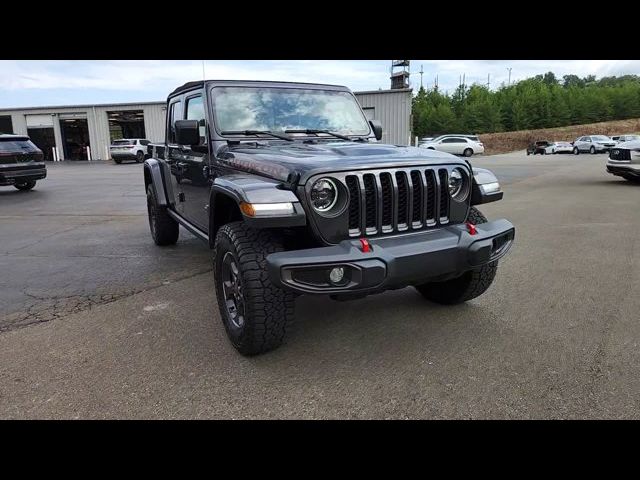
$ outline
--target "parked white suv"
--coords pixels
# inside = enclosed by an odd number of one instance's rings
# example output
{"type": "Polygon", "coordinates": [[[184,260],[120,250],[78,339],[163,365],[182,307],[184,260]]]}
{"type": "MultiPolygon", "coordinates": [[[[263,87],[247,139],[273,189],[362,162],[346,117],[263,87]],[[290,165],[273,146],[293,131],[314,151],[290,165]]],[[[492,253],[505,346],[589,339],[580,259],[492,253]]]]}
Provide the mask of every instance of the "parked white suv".
{"type": "Polygon", "coordinates": [[[453,154],[469,157],[475,154],[480,154],[484,153],[484,146],[481,142],[472,140],[466,137],[455,137],[443,136],[420,145],[423,148],[441,151],[453,154]]]}
{"type": "Polygon", "coordinates": [[[584,136],[577,139],[573,142],[573,153],[576,155],[583,152],[588,152],[592,154],[606,152],[617,144],[609,137],[602,135],[591,135],[589,136],[584,136]]]}
{"type": "Polygon", "coordinates": [[[110,154],[114,161],[119,164],[124,160],[134,160],[139,163],[143,162],[147,156],[147,146],[149,145],[150,141],[146,139],[121,139],[113,141],[110,147],[110,154]]]}

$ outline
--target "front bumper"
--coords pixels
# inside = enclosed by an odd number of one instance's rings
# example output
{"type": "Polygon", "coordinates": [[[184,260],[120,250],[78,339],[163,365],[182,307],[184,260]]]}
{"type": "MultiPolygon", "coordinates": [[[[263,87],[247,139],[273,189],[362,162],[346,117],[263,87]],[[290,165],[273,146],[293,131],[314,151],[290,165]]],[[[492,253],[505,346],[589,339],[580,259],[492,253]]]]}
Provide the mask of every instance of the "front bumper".
{"type": "Polygon", "coordinates": [[[41,168],[17,169],[12,169],[0,170],[0,185],[5,186],[32,180],[38,180],[46,178],[46,166],[41,168]]]}
{"type": "Polygon", "coordinates": [[[606,169],[608,173],[618,176],[629,177],[629,176],[633,177],[640,178],[640,164],[633,164],[629,162],[614,162],[609,160],[606,165],[606,169]]]}
{"type": "Polygon", "coordinates": [[[271,281],[280,287],[300,293],[325,294],[352,294],[371,293],[416,284],[453,278],[471,269],[502,258],[509,250],[514,239],[515,228],[508,220],[502,219],[476,225],[477,232],[474,236],[469,233],[465,224],[453,225],[435,230],[368,240],[373,250],[367,253],[363,252],[359,240],[345,240],[334,246],[269,254],[266,260],[271,281]],[[343,267],[344,279],[336,284],[329,281],[329,272],[336,267],[343,267]]]}

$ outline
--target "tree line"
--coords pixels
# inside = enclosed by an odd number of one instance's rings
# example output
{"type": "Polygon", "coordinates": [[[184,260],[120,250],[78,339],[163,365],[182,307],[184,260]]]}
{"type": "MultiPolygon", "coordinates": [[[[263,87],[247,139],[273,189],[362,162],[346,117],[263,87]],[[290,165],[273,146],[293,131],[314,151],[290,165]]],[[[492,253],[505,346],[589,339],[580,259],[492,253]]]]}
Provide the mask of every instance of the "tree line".
{"type": "Polygon", "coordinates": [[[476,134],[555,127],[640,117],[640,77],[636,75],[612,76],[599,79],[592,75],[582,78],[576,75],[565,75],[559,80],[551,71],[510,85],[503,85],[493,92],[485,86],[476,84],[470,86],[462,84],[450,95],[435,88],[427,90],[421,87],[412,102],[412,114],[413,134],[420,137],[455,132],[476,134]]]}

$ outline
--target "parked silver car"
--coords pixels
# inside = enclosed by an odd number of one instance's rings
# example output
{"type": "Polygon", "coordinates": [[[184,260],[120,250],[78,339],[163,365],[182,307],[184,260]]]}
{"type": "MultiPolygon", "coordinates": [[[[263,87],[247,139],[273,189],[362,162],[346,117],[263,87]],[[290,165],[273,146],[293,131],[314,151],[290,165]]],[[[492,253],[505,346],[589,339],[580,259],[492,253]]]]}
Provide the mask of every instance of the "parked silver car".
{"type": "Polygon", "coordinates": [[[604,135],[591,135],[589,136],[584,136],[577,139],[573,142],[573,153],[576,154],[589,152],[591,154],[607,152],[617,144],[611,138],[604,135]]]}

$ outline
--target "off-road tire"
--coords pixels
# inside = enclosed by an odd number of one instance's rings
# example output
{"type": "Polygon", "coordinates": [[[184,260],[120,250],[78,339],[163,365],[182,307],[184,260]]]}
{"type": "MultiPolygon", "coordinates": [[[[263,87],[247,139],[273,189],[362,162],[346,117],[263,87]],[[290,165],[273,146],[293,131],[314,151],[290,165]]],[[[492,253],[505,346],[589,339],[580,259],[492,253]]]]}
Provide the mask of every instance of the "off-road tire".
{"type": "Polygon", "coordinates": [[[21,191],[26,191],[30,190],[34,188],[36,184],[36,180],[29,180],[19,184],[14,184],[15,188],[21,191]]]}
{"type": "MultiPolygon", "coordinates": [[[[469,271],[465,272],[462,276],[442,282],[433,282],[420,285],[414,287],[427,299],[436,303],[449,305],[462,303],[477,297],[484,293],[491,285],[495,277],[497,271],[498,261],[495,261],[469,271]]],[[[474,207],[471,207],[467,220],[469,223],[476,224],[486,223],[487,220],[481,212],[474,207]]]]}
{"type": "Polygon", "coordinates": [[[574,147],[573,150],[573,154],[575,155],[579,155],[580,151],[579,151],[578,147],[574,147]]]}
{"type": "Polygon", "coordinates": [[[147,201],[149,225],[152,237],[155,243],[160,246],[175,245],[179,237],[179,225],[176,220],[170,217],[167,211],[167,207],[158,206],[152,184],[147,185],[147,201]]]}
{"type": "Polygon", "coordinates": [[[591,154],[595,154],[596,152],[596,151],[595,147],[591,146],[593,147],[590,147],[590,152],[591,154]]]}
{"type": "Polygon", "coordinates": [[[144,153],[142,151],[138,151],[136,154],[136,162],[138,163],[142,163],[145,159],[144,153]]]}
{"type": "Polygon", "coordinates": [[[471,157],[473,154],[473,150],[470,148],[466,148],[463,152],[464,157],[471,157]]]}
{"type": "Polygon", "coordinates": [[[291,328],[294,320],[295,295],[279,288],[271,282],[267,271],[266,258],[269,254],[283,251],[282,241],[276,233],[266,230],[258,230],[247,227],[243,222],[232,222],[221,226],[216,236],[214,250],[214,274],[215,290],[221,318],[229,339],[234,347],[243,355],[248,356],[264,353],[280,346],[283,342],[287,333],[291,328]],[[233,255],[233,259],[238,269],[242,288],[244,321],[241,326],[235,325],[231,320],[224,296],[222,273],[224,256],[229,252],[233,255]]]}

